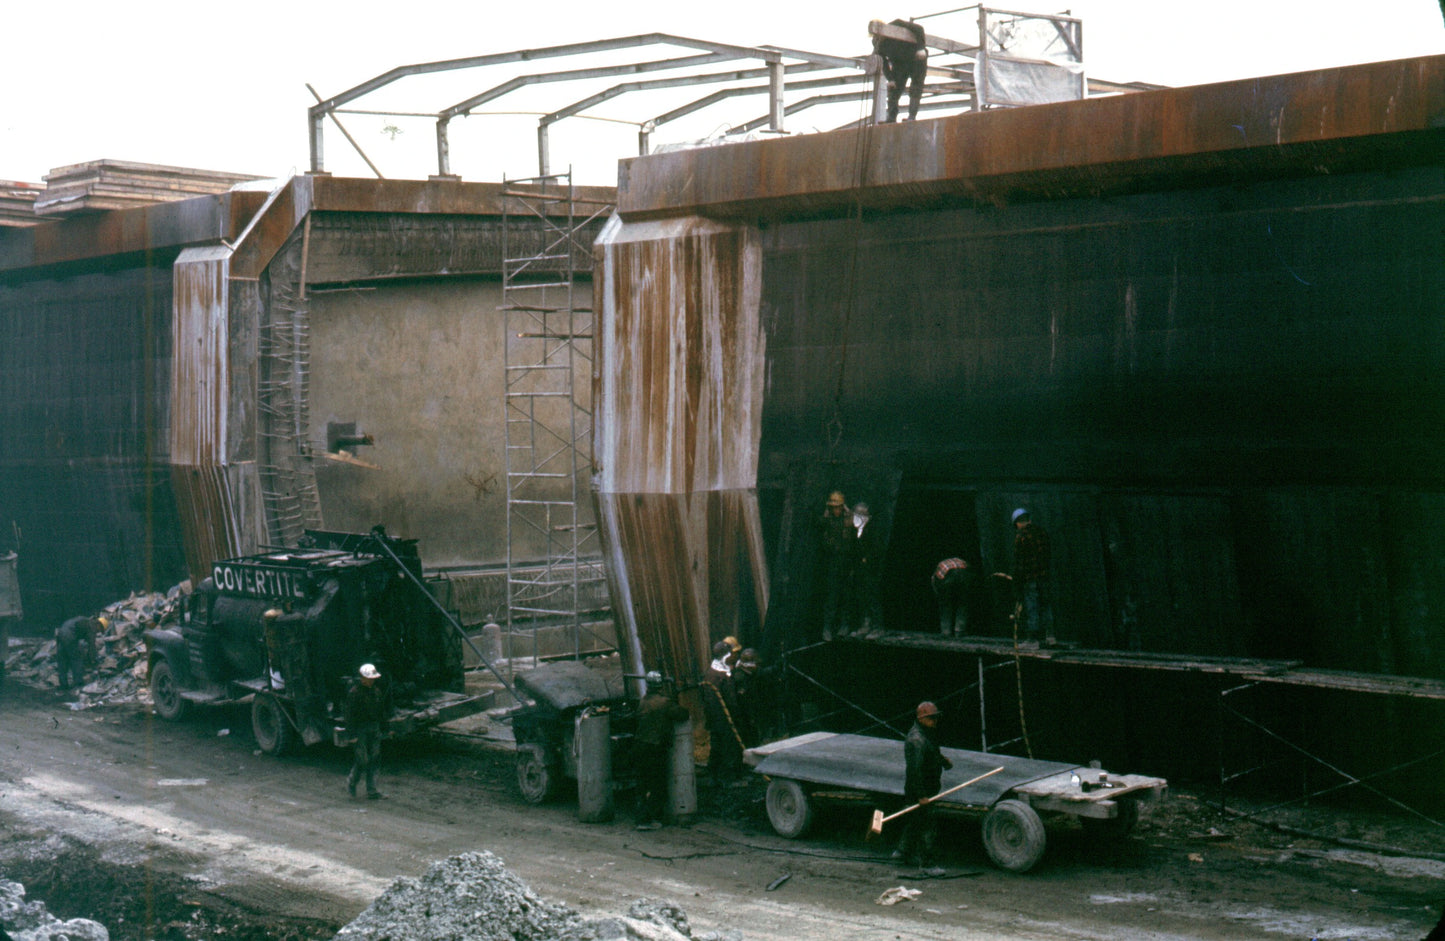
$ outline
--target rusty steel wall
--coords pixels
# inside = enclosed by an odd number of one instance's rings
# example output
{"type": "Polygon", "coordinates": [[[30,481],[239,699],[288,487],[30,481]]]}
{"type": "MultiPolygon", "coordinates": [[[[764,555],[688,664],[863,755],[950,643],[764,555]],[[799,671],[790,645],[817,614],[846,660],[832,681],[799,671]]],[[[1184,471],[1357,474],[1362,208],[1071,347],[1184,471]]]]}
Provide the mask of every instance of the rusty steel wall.
{"type": "Polygon", "coordinates": [[[156,253],[151,263],[86,274],[0,281],[0,532],[0,544],[12,544],[11,522],[20,528],[21,582],[28,624],[44,628],[70,616],[91,611],[143,587],[164,590],[185,576],[173,491],[165,471],[169,406],[171,253],[156,253]]]}
{"type": "Polygon", "coordinates": [[[625,159],[619,167],[618,212],[632,220],[697,214],[743,221],[845,211],[858,207],[913,206],[949,201],[989,204],[1099,196],[1272,177],[1438,164],[1445,123],[1445,56],[1433,56],[1050,104],[975,112],[940,118],[670,152],[625,159]]]}
{"type": "MultiPolygon", "coordinates": [[[[1055,611],[1061,638],[1088,646],[1186,654],[1275,657],[1327,668],[1445,678],[1445,646],[1437,627],[1445,608],[1445,576],[1437,534],[1445,524],[1445,271],[1439,263],[1445,171],[1406,168],[1120,197],[777,224],[765,230],[763,271],[768,383],[761,440],[760,490],[784,492],[790,505],[821,505],[831,481],[849,476],[881,494],[901,475],[900,501],[956,505],[956,515],[911,515],[927,534],[893,525],[886,583],[889,627],[927,630],[932,606],[926,579],[941,541],[990,572],[1010,568],[1010,509],[1027,505],[1055,539],[1055,611]],[[799,475],[797,467],[834,467],[830,474],[799,475]]],[[[807,567],[808,543],[783,538],[791,554],[773,557],[777,612],[806,612],[808,585],[788,575],[807,567]]],[[[810,630],[801,613],[769,630],[810,630]]]]}
{"type": "Polygon", "coordinates": [[[755,229],[688,219],[636,225],[609,224],[595,247],[595,270],[605,271],[596,288],[599,366],[595,389],[596,495],[615,613],[629,668],[664,669],[686,682],[695,681],[710,658],[711,643],[729,634],[754,634],[767,605],[767,587],[756,498],[757,438],[762,400],[763,337],[759,320],[759,236],[755,229]]]}

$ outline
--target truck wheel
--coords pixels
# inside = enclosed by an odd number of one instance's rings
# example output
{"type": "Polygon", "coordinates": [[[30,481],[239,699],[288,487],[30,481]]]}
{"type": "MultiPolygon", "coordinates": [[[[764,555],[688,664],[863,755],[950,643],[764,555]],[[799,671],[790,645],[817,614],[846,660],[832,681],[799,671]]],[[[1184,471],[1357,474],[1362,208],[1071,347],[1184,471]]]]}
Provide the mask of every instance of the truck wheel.
{"type": "Polygon", "coordinates": [[[1139,805],[1137,801],[1129,799],[1121,799],[1116,802],[1117,806],[1117,816],[1108,819],[1083,817],[1079,818],[1085,832],[1094,838],[1103,841],[1117,841],[1125,839],[1139,821],[1139,805]]]}
{"type": "Polygon", "coordinates": [[[1046,833],[1043,823],[1032,807],[1022,801],[1011,799],[998,802],[983,819],[982,832],[985,849],[994,863],[1004,870],[1022,873],[1034,867],[1043,856],[1046,845],[1046,833]]]}
{"type": "Polygon", "coordinates": [[[253,701],[252,710],[253,733],[258,746],[263,753],[274,756],[281,755],[290,749],[292,742],[292,730],[284,707],[274,696],[258,693],[253,701]]]}
{"type": "Polygon", "coordinates": [[[546,761],[543,749],[537,746],[524,746],[518,749],[516,770],[518,787],[524,800],[531,804],[542,804],[554,798],[557,794],[559,773],[555,767],[546,761]]]}
{"type": "Polygon", "coordinates": [[[167,721],[178,721],[185,716],[189,702],[180,696],[180,689],[171,666],[165,659],[158,659],[150,665],[149,685],[155,713],[167,721]]]}
{"type": "Polygon", "coordinates": [[[814,810],[810,798],[799,782],[791,779],[774,778],[769,783],[766,793],[766,808],[769,820],[776,833],[784,838],[793,839],[804,835],[813,823],[814,810]]]}

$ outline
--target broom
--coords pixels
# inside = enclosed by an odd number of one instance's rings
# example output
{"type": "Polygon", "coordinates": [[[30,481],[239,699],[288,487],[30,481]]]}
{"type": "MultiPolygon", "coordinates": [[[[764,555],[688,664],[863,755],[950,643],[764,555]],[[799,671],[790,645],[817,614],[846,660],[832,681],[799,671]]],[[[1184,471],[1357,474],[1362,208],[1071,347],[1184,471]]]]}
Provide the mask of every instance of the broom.
{"type": "MultiPolygon", "coordinates": [[[[885,823],[916,809],[926,802],[919,802],[887,816],[880,810],[874,810],[869,829],[865,840],[881,834],[885,823]]],[[[1004,770],[1004,766],[999,766],[990,771],[964,782],[945,789],[929,799],[928,803],[934,802],[947,795],[955,792],[1004,770]]]]}

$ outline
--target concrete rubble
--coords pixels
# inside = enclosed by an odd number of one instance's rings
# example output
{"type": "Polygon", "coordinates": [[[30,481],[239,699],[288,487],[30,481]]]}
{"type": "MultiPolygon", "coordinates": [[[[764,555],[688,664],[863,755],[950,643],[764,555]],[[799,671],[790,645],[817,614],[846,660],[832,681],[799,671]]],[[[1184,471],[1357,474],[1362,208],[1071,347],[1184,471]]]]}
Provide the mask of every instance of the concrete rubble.
{"type": "Polygon", "coordinates": [[[49,913],[42,901],[26,901],[26,889],[21,883],[0,880],[0,930],[13,941],[109,941],[109,931],[102,925],[89,919],[79,918],[62,921],[49,913]]]}
{"type": "Polygon", "coordinates": [[[643,898],[633,902],[626,915],[586,918],[564,904],[542,898],[506,867],[501,859],[489,852],[469,852],[436,862],[422,878],[400,878],[335,938],[350,941],[689,941],[742,941],[741,933],[733,930],[693,934],[686,914],[672,902],[643,898]]]}
{"type": "MultiPolygon", "coordinates": [[[[110,604],[97,613],[109,620],[110,628],[95,639],[95,659],[86,669],[87,682],[79,689],[72,708],[83,709],[106,703],[149,702],[147,663],[144,633],[151,628],[178,622],[191,589],[190,581],[184,581],[163,593],[133,593],[128,599],[110,604]]],[[[45,688],[59,687],[54,639],[13,638],[6,662],[6,676],[24,683],[45,688]]]]}

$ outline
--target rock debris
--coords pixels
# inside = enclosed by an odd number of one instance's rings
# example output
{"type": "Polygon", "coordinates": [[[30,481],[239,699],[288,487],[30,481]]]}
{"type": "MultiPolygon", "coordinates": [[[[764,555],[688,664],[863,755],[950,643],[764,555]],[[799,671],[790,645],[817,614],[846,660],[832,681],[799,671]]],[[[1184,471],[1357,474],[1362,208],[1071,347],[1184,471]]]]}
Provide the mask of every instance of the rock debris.
{"type": "Polygon", "coordinates": [[[693,935],[686,914],[672,902],[643,898],[633,902],[626,915],[586,918],[564,904],[542,898],[506,867],[501,859],[489,852],[468,852],[434,863],[424,877],[399,879],[335,938],[342,941],[610,941],[742,941],[741,932],[729,931],[693,935]]]}
{"type": "Polygon", "coordinates": [[[49,913],[44,903],[39,901],[26,901],[26,889],[20,883],[0,880],[0,928],[14,941],[109,941],[109,933],[103,925],[89,919],[79,918],[62,921],[49,913]]]}

